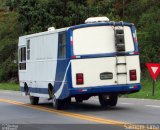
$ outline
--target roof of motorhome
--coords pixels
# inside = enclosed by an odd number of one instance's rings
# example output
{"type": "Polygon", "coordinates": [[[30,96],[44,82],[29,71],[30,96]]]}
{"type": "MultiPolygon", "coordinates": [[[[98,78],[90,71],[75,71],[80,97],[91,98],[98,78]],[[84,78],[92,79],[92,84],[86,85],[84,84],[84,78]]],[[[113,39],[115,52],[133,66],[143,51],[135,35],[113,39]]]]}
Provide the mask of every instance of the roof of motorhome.
{"type": "Polygon", "coordinates": [[[97,22],[91,23],[83,24],[72,26],[69,28],[73,29],[86,27],[95,26],[108,26],[106,25],[115,26],[132,26],[135,24],[121,21],[119,22],[110,21],[108,22],[97,22]]]}
{"type": "Polygon", "coordinates": [[[21,36],[19,37],[22,38],[29,38],[38,36],[43,35],[47,35],[48,34],[60,32],[65,31],[69,29],[73,29],[86,27],[97,26],[104,26],[108,25],[115,26],[133,26],[134,24],[133,23],[123,22],[122,21],[120,22],[108,21],[110,22],[98,22],[92,23],[82,24],[76,25],[69,27],[62,28],[53,30],[52,32],[52,30],[50,31],[41,32],[27,35],[21,36]]]}
{"type": "Polygon", "coordinates": [[[28,38],[35,37],[43,35],[47,35],[52,33],[63,32],[61,31],[65,31],[70,27],[64,27],[66,28],[62,28],[48,31],[41,32],[27,35],[21,36],[19,37],[22,38],[28,38]]]}

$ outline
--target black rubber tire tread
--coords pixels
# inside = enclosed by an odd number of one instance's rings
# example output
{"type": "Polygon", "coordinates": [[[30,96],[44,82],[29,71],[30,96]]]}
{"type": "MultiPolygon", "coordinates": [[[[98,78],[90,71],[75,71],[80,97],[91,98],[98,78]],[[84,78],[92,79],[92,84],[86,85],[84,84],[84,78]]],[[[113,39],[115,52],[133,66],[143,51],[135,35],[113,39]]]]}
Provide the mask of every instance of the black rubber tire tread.
{"type": "Polygon", "coordinates": [[[117,105],[118,97],[118,95],[116,94],[111,94],[109,97],[109,105],[112,106],[112,107],[117,105]]]}
{"type": "Polygon", "coordinates": [[[76,102],[78,103],[82,103],[83,101],[84,100],[77,97],[75,97],[76,102]]]}
{"type": "Polygon", "coordinates": [[[97,97],[99,97],[99,101],[102,107],[107,107],[109,104],[109,99],[105,99],[107,98],[104,96],[107,96],[102,94],[97,97]]]}
{"type": "Polygon", "coordinates": [[[50,99],[54,98],[53,97],[53,90],[54,92],[52,84],[49,84],[48,87],[48,94],[50,99]]]}
{"type": "Polygon", "coordinates": [[[30,100],[30,103],[33,105],[38,105],[39,101],[39,97],[31,96],[29,96],[30,100]]]}
{"type": "Polygon", "coordinates": [[[27,84],[25,83],[24,85],[24,89],[25,95],[29,95],[29,89],[27,84]]]}
{"type": "Polygon", "coordinates": [[[70,104],[71,100],[71,98],[69,97],[65,99],[61,100],[55,98],[55,96],[53,96],[53,99],[55,104],[53,104],[53,107],[58,110],[63,110],[68,108],[70,104]]]}

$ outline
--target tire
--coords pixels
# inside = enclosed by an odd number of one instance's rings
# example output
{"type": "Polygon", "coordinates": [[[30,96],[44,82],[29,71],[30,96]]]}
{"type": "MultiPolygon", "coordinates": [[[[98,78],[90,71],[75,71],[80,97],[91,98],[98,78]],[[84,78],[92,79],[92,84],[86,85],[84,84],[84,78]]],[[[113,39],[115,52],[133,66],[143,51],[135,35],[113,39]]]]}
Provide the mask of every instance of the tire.
{"type": "Polygon", "coordinates": [[[25,82],[24,88],[24,92],[26,96],[30,94],[28,92],[29,90],[29,89],[26,83],[25,82]]]}
{"type": "Polygon", "coordinates": [[[55,95],[53,95],[52,100],[53,109],[54,108],[59,110],[60,109],[61,109],[60,101],[57,99],[56,99],[55,95]]]}
{"type": "Polygon", "coordinates": [[[109,105],[112,106],[112,107],[117,105],[118,97],[118,95],[117,94],[113,94],[109,96],[109,105]]]}
{"type": "Polygon", "coordinates": [[[33,105],[38,105],[39,101],[39,97],[29,96],[30,100],[30,103],[33,105]]]}
{"type": "Polygon", "coordinates": [[[52,99],[53,97],[53,87],[50,83],[48,86],[48,89],[49,99],[52,99]]]}
{"type": "Polygon", "coordinates": [[[83,99],[76,97],[75,98],[76,102],[78,103],[82,103],[83,101],[83,99]]]}
{"type": "Polygon", "coordinates": [[[56,99],[55,95],[53,95],[52,101],[53,105],[53,109],[54,108],[58,110],[62,110],[67,109],[70,104],[71,100],[71,98],[69,97],[67,98],[62,100],[56,99]]]}
{"type": "Polygon", "coordinates": [[[98,96],[99,98],[100,105],[105,108],[106,107],[109,105],[109,95],[102,94],[98,96]]]}
{"type": "Polygon", "coordinates": [[[100,95],[99,96],[99,101],[102,107],[106,107],[109,106],[113,107],[116,106],[118,99],[118,95],[117,94],[105,95],[107,94],[102,94],[100,95]]]}

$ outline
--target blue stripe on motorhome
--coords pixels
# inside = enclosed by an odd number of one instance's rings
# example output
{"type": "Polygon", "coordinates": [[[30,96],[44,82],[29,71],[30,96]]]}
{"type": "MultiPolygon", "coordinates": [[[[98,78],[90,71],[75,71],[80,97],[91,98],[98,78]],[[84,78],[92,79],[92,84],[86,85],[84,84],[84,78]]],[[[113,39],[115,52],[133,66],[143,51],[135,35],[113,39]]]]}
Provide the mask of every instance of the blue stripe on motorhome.
{"type": "Polygon", "coordinates": [[[111,93],[109,92],[113,93],[115,92],[119,93],[124,92],[128,92],[128,93],[133,91],[140,90],[141,88],[141,84],[137,83],[139,84],[135,84],[121,85],[115,85],[101,86],[82,88],[76,88],[70,89],[71,96],[73,96],[79,94],[85,94],[100,93],[111,93]],[[133,87],[136,86],[135,88],[133,87]]]}
{"type": "Polygon", "coordinates": [[[59,59],[57,62],[56,74],[54,88],[55,92],[57,92],[60,88],[61,87],[62,87],[62,90],[59,97],[57,98],[59,99],[63,99],[69,96],[68,86],[67,79],[66,77],[65,79],[65,73],[67,73],[67,67],[69,64],[69,60],[65,59],[59,59]],[[61,83],[65,82],[64,85],[61,83]],[[62,84],[64,86],[61,86],[62,84]]]}
{"type": "MultiPolygon", "coordinates": [[[[33,88],[33,87],[28,87],[29,88],[29,93],[31,92],[31,93],[47,94],[48,95],[48,88],[39,88],[39,87],[33,88]]],[[[59,99],[63,99],[69,96],[68,88],[67,88],[67,84],[65,83],[63,88],[63,90],[61,95],[64,95],[59,97],[59,99]],[[66,88],[67,88],[67,89],[66,88]]],[[[21,92],[26,92],[24,91],[24,87],[20,87],[21,92]]],[[[58,83],[55,83],[55,86],[60,86],[61,83],[58,84],[58,83]]]]}
{"type": "MultiPolygon", "coordinates": [[[[60,99],[64,99],[70,96],[70,94],[68,90],[68,83],[64,83],[63,87],[62,85],[62,90],[59,97],[56,98],[60,99]]],[[[59,90],[62,84],[62,82],[55,82],[54,87],[57,88],[59,89],[55,92],[57,92],[59,90]]]]}
{"type": "MultiPolygon", "coordinates": [[[[71,59],[72,54],[73,56],[73,46],[70,42],[72,34],[73,36],[73,31],[70,29],[68,29],[67,32],[67,57],[70,61],[71,59]]],[[[72,67],[71,63],[68,69],[67,76],[68,88],[72,88],[72,82],[71,69],[71,65],[72,67]]]]}
{"type": "MultiPolygon", "coordinates": [[[[114,57],[118,55],[121,56],[119,55],[125,56],[123,55],[128,56],[136,55],[133,53],[133,51],[129,52],[121,53],[114,52],[116,53],[112,53],[98,54],[90,54],[84,55],[80,55],[80,58],[74,58],[76,59],[80,59],[91,58],[95,58],[108,57],[114,57]]],[[[77,56],[76,54],[75,56],[77,56]]]]}
{"type": "Polygon", "coordinates": [[[72,57],[71,50],[73,50],[71,45],[70,44],[70,39],[72,35],[72,32],[69,28],[67,31],[67,43],[66,48],[67,52],[66,53],[67,59],[70,59],[71,55],[72,57]]]}
{"type": "MultiPolygon", "coordinates": [[[[97,93],[118,92],[116,93],[125,92],[130,92],[138,90],[142,89],[141,88],[141,84],[130,84],[126,85],[113,85],[105,86],[101,86],[82,88],[74,88],[67,90],[69,89],[64,89],[63,94],[64,96],[65,94],[67,98],[68,93],[67,95],[68,91],[69,91],[71,96],[77,95],[78,94],[82,94],[97,93]],[[136,88],[133,87],[136,86],[136,88]],[[86,91],[83,91],[84,89],[86,91]],[[82,91],[80,91],[81,89],[82,91]],[[67,93],[65,93],[66,91],[67,93]]],[[[47,94],[48,94],[48,89],[46,88],[35,88],[29,87],[29,91],[30,89],[32,93],[47,94]]],[[[24,87],[20,87],[22,93],[23,91],[24,93],[24,87]]],[[[66,86],[65,84],[64,86],[66,86]]],[[[63,99],[62,97],[61,99],[63,99]]]]}
{"type": "Polygon", "coordinates": [[[122,22],[103,22],[99,23],[95,23],[87,24],[83,24],[77,25],[70,27],[70,29],[74,29],[86,27],[97,26],[133,26],[133,24],[132,23],[122,22]]]}
{"type": "MultiPolygon", "coordinates": [[[[48,88],[40,88],[36,87],[36,88],[31,87],[27,87],[29,88],[29,92],[34,93],[47,94],[48,94],[48,88]]],[[[21,92],[24,92],[24,87],[20,87],[21,92]]]]}
{"type": "Polygon", "coordinates": [[[70,51],[69,59],[72,55],[73,57],[73,45],[74,44],[73,37],[73,31],[74,30],[70,29],[68,31],[68,40],[67,40],[69,45],[67,46],[69,46],[69,50],[67,51],[70,51]],[[71,42],[71,36],[72,38],[72,43],[73,43],[72,45],[71,42]]]}

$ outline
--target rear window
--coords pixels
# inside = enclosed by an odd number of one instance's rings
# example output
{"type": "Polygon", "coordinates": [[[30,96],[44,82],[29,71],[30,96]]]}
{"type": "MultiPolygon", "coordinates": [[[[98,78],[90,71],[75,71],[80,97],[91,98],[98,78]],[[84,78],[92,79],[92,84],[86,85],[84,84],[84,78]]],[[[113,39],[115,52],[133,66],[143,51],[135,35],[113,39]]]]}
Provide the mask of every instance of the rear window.
{"type": "MultiPolygon", "coordinates": [[[[111,53],[116,52],[115,41],[114,27],[112,26],[96,26],[92,27],[88,27],[76,29],[73,32],[73,49],[74,55],[81,55],[92,54],[96,54],[111,53]]],[[[130,27],[126,26],[124,26],[124,31],[125,49],[127,51],[134,51],[134,47],[132,35],[130,27]]],[[[120,26],[116,26],[116,28],[123,28],[120,26]]]]}

